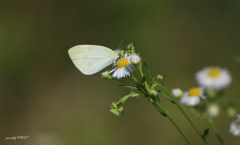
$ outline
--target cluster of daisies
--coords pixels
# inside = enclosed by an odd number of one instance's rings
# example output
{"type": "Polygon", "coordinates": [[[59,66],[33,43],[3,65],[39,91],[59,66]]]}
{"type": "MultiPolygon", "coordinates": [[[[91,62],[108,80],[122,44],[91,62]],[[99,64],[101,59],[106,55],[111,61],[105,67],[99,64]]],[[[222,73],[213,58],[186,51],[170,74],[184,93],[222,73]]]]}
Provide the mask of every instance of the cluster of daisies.
{"type": "Polygon", "coordinates": [[[138,54],[134,53],[127,53],[127,52],[123,54],[124,55],[119,54],[120,56],[113,64],[115,68],[110,71],[106,71],[102,73],[102,76],[107,79],[110,79],[115,78],[120,79],[124,77],[130,76],[136,68],[136,66],[140,61],[140,56],[138,54]],[[109,74],[114,73],[111,75],[109,74]]]}
{"type": "Polygon", "coordinates": [[[186,105],[189,106],[194,106],[199,104],[200,102],[200,98],[205,99],[206,99],[207,95],[203,92],[209,90],[219,91],[227,87],[231,82],[231,76],[227,70],[227,69],[222,68],[218,67],[207,67],[197,72],[195,76],[196,79],[198,84],[199,84],[199,87],[194,87],[190,89],[189,90],[189,91],[183,93],[180,88],[174,89],[172,91],[173,95],[178,98],[182,98],[180,100],[181,103],[186,105]]]}
{"type": "MultiPolygon", "coordinates": [[[[179,98],[181,103],[187,106],[191,107],[201,113],[201,115],[205,117],[209,117],[213,118],[218,116],[220,112],[219,104],[219,100],[220,100],[223,94],[223,90],[227,87],[228,87],[232,80],[231,76],[228,70],[224,68],[221,68],[217,66],[213,66],[209,67],[206,67],[195,74],[195,78],[199,86],[197,87],[190,88],[188,91],[184,92],[181,89],[177,88],[172,90],[172,94],[177,98],[179,98]]],[[[235,108],[231,106],[228,106],[226,112],[228,113],[228,117],[229,117],[234,120],[231,124],[230,127],[230,133],[231,133],[236,136],[240,136],[240,115],[237,115],[235,108]],[[237,119],[234,118],[237,116],[237,119]]]]}

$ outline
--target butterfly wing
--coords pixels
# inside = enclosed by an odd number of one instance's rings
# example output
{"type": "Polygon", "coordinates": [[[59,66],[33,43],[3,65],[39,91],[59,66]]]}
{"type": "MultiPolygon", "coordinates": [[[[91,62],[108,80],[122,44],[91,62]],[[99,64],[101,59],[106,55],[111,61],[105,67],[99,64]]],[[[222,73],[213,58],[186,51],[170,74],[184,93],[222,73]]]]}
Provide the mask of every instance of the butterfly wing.
{"type": "Polygon", "coordinates": [[[111,64],[118,58],[118,54],[110,49],[106,47],[102,46],[94,45],[78,45],[69,49],[68,53],[74,64],[83,74],[87,75],[91,75],[96,73],[100,71],[111,64]]]}

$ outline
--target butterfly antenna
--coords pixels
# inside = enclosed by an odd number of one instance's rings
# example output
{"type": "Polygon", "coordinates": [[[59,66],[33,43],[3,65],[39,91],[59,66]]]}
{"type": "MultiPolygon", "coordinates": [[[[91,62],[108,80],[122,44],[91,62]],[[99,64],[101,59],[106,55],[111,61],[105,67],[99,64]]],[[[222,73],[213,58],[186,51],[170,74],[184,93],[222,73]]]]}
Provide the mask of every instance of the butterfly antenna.
{"type": "Polygon", "coordinates": [[[123,37],[120,43],[121,44],[119,44],[117,49],[119,49],[122,43],[125,38],[126,37],[123,37]]]}

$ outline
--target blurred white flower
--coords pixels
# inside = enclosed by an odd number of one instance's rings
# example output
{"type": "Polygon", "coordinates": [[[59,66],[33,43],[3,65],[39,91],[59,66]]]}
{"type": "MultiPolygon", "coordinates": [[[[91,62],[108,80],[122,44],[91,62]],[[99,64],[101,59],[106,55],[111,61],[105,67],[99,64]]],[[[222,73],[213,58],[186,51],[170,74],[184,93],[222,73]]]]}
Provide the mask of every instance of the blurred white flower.
{"type": "Polygon", "coordinates": [[[229,74],[228,70],[223,68],[217,67],[205,67],[205,68],[197,72],[195,76],[196,79],[198,84],[203,87],[208,88],[212,88],[218,90],[222,89],[226,87],[230,84],[232,79],[230,74],[229,74]]]}
{"type": "Polygon", "coordinates": [[[181,98],[183,95],[183,93],[181,89],[179,88],[174,88],[176,89],[172,89],[172,93],[174,97],[175,96],[177,98],[181,98]]]}
{"type": "Polygon", "coordinates": [[[197,87],[194,87],[192,88],[187,92],[184,93],[180,101],[181,103],[186,105],[189,106],[194,106],[199,104],[200,102],[200,97],[204,98],[203,94],[203,90],[201,88],[197,87]]]}
{"type": "Polygon", "coordinates": [[[229,130],[232,135],[236,136],[240,136],[240,113],[239,115],[238,113],[237,118],[235,121],[231,122],[230,126],[230,130],[229,130]]]}
{"type": "Polygon", "coordinates": [[[208,104],[208,109],[207,110],[208,114],[212,117],[217,117],[220,113],[220,109],[218,105],[216,104],[210,104],[209,106],[208,104]]]}

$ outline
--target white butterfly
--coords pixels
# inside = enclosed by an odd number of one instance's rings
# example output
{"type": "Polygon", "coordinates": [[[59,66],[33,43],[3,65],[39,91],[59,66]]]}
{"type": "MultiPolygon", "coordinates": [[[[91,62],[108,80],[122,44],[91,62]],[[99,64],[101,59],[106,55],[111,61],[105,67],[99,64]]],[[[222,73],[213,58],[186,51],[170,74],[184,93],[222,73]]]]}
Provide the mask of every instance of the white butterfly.
{"type": "Polygon", "coordinates": [[[68,50],[69,55],[74,64],[83,74],[87,75],[91,75],[96,73],[100,71],[114,62],[118,57],[118,50],[114,51],[104,46],[94,45],[78,45],[73,47],[68,50]]]}

